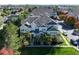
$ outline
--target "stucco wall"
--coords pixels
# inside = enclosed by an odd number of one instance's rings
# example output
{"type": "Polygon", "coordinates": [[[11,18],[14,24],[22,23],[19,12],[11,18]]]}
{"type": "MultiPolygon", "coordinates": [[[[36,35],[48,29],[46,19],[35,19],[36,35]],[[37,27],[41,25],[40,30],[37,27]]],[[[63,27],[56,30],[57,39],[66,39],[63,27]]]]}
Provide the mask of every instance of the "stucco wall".
{"type": "Polygon", "coordinates": [[[20,32],[24,33],[27,32],[31,31],[31,28],[29,28],[23,24],[20,28],[20,32]]]}

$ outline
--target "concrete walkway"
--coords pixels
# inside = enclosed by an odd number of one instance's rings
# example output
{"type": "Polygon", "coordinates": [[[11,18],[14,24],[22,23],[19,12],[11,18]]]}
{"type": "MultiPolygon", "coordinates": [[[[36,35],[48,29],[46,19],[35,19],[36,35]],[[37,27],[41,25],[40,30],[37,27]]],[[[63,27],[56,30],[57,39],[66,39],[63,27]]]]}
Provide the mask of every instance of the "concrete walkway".
{"type": "Polygon", "coordinates": [[[63,39],[68,46],[70,46],[70,45],[66,39],[63,35],[64,34],[60,34],[63,39]]]}
{"type": "Polygon", "coordinates": [[[78,51],[79,51],[78,47],[72,46],[71,47],[77,50],[78,51]]]}

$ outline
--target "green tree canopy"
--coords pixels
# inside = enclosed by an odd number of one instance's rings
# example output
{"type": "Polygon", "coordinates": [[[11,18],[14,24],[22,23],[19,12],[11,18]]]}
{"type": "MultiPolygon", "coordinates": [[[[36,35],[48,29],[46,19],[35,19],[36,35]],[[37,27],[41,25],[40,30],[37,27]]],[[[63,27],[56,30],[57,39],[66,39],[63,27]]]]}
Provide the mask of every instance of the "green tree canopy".
{"type": "Polygon", "coordinates": [[[15,54],[19,54],[17,53],[19,48],[20,48],[20,40],[18,36],[17,31],[18,30],[17,26],[13,25],[15,24],[10,23],[6,25],[4,29],[4,36],[6,44],[6,46],[9,50],[10,48],[13,49],[15,52],[15,54]]]}
{"type": "Polygon", "coordinates": [[[3,23],[3,18],[4,17],[0,16],[0,27],[3,23]]]}

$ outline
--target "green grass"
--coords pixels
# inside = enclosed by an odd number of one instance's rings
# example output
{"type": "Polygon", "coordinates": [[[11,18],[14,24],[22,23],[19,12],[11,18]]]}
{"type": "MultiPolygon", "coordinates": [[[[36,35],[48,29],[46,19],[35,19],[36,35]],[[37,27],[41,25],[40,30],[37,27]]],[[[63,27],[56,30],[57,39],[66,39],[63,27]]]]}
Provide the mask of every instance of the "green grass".
{"type": "Polygon", "coordinates": [[[74,49],[69,47],[65,47],[61,48],[62,47],[57,48],[59,47],[55,48],[50,48],[44,47],[42,48],[26,48],[22,49],[21,53],[22,51],[21,55],[79,55],[79,52],[78,51],[74,49]]]}
{"type": "Polygon", "coordinates": [[[62,48],[57,48],[51,49],[51,51],[47,54],[56,55],[79,55],[79,52],[76,50],[72,48],[66,47],[62,48]]]}

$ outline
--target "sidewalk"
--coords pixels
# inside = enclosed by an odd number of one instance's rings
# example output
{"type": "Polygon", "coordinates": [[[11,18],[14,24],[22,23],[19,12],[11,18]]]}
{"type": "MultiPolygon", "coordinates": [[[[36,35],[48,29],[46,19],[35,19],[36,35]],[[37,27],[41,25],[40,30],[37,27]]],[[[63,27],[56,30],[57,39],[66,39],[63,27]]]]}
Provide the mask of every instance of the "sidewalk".
{"type": "Polygon", "coordinates": [[[68,46],[70,46],[70,45],[66,39],[62,34],[60,34],[63,39],[68,46]]]}

